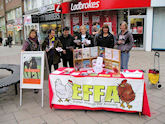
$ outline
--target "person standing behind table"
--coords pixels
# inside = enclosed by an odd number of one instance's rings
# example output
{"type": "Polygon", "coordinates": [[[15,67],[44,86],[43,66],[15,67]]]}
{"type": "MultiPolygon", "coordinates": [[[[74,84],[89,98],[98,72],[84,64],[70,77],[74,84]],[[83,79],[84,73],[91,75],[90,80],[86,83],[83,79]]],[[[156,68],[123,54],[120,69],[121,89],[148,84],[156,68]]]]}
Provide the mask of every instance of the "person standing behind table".
{"type": "Polygon", "coordinates": [[[92,34],[94,37],[97,33],[98,34],[99,31],[98,24],[96,21],[95,23],[93,23],[92,30],[92,34]]]}
{"type": "MultiPolygon", "coordinates": [[[[35,29],[31,29],[30,34],[29,32],[29,37],[27,39],[24,43],[22,49],[22,51],[40,51],[40,48],[37,35],[37,31],[35,29]]],[[[38,93],[38,90],[36,89],[34,89],[34,93],[38,93]]]]}
{"type": "Polygon", "coordinates": [[[62,54],[63,66],[63,67],[67,67],[67,62],[69,62],[69,66],[72,67],[73,67],[73,56],[74,42],[73,43],[74,38],[69,34],[69,29],[70,28],[66,27],[63,29],[63,33],[62,36],[59,37],[59,39],[61,42],[63,46],[63,50],[64,50],[62,54]]]}
{"type": "Polygon", "coordinates": [[[94,45],[95,47],[97,45],[96,40],[97,35],[98,36],[100,28],[98,28],[98,23],[96,22],[94,22],[92,28],[92,34],[94,41],[94,45]]]}
{"type": "Polygon", "coordinates": [[[96,38],[97,47],[98,46],[110,48],[113,48],[114,46],[114,36],[109,32],[109,28],[107,24],[104,24],[102,27],[102,31],[101,32],[96,38]]]}
{"type": "Polygon", "coordinates": [[[134,38],[133,40],[133,36],[128,30],[128,26],[126,22],[124,20],[120,25],[121,32],[119,33],[117,38],[116,47],[117,49],[121,50],[121,69],[128,69],[128,65],[130,54],[130,50],[132,49],[134,38]]]}
{"type": "Polygon", "coordinates": [[[87,31],[85,24],[84,26],[83,24],[80,28],[80,34],[78,35],[78,39],[76,39],[80,41],[81,42],[77,42],[75,47],[78,48],[76,47],[81,48],[90,47],[94,46],[93,43],[93,39],[87,31]]]}
{"type": "Polygon", "coordinates": [[[58,69],[58,65],[60,62],[60,52],[55,49],[59,47],[63,48],[62,47],[62,45],[60,41],[56,36],[55,38],[55,30],[52,29],[48,31],[48,37],[46,37],[42,45],[42,50],[45,50],[47,54],[48,60],[49,70],[51,74],[51,68],[53,64],[54,66],[54,70],[58,69]]]}

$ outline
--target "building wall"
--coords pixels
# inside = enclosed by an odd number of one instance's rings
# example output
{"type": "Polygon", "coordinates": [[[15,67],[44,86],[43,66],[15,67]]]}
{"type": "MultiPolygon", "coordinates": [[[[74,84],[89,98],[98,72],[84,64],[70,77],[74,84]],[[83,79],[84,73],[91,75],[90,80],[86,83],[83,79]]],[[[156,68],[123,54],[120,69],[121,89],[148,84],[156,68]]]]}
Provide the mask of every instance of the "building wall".
{"type": "Polygon", "coordinates": [[[165,6],[165,0],[151,0],[151,7],[161,7],[165,6]]]}
{"type": "Polygon", "coordinates": [[[0,0],[0,17],[4,16],[5,13],[4,12],[3,0],[0,0]]]}
{"type": "Polygon", "coordinates": [[[6,2],[6,11],[9,11],[13,9],[17,8],[21,6],[21,2],[23,1],[19,0],[9,0],[11,1],[7,0],[5,0],[9,2],[6,2]]]}

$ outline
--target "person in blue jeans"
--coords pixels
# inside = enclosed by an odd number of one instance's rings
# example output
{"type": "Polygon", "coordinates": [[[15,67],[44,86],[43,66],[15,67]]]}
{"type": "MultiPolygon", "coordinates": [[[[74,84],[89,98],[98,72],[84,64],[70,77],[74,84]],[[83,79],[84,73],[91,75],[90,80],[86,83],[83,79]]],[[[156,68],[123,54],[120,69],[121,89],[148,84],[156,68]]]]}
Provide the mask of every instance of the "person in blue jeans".
{"type": "Polygon", "coordinates": [[[128,69],[128,64],[130,55],[130,51],[132,48],[134,39],[133,38],[133,34],[132,36],[131,32],[128,31],[128,26],[126,22],[124,20],[120,25],[121,32],[119,33],[117,38],[116,47],[117,49],[121,50],[121,69],[128,69]]]}

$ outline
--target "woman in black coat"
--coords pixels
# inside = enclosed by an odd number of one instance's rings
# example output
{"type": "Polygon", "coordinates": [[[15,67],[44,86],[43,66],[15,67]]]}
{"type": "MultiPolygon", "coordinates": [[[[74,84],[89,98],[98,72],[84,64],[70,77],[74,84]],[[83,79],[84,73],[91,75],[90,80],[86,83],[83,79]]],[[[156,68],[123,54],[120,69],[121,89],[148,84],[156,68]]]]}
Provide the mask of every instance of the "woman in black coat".
{"type": "Polygon", "coordinates": [[[105,47],[109,48],[113,48],[114,46],[114,36],[109,32],[109,28],[107,24],[104,24],[102,28],[102,30],[100,34],[96,37],[96,42],[97,46],[105,47]]]}
{"type": "Polygon", "coordinates": [[[74,43],[76,43],[76,47],[80,48],[91,47],[93,46],[93,38],[89,35],[91,34],[87,33],[87,30],[85,25],[82,25],[80,28],[80,34],[76,37],[78,38],[73,41],[77,41],[74,43]]]}

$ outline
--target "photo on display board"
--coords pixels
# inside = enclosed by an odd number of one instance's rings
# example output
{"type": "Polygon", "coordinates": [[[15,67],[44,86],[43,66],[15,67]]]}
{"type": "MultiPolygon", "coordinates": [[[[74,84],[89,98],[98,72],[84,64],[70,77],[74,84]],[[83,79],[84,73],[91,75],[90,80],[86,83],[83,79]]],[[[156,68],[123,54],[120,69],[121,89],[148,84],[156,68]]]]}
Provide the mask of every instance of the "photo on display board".
{"type": "Polygon", "coordinates": [[[108,48],[105,48],[105,58],[108,59],[112,59],[112,49],[108,48]]]}
{"type": "Polygon", "coordinates": [[[82,49],[83,55],[82,53],[83,58],[90,58],[90,48],[84,48],[82,49]]]}
{"type": "Polygon", "coordinates": [[[104,62],[105,68],[110,69],[112,69],[112,61],[110,60],[104,59],[104,62]]]}
{"type": "Polygon", "coordinates": [[[94,67],[96,65],[97,59],[92,59],[92,65],[90,66],[94,67]]]}
{"type": "Polygon", "coordinates": [[[74,52],[74,59],[82,59],[82,49],[75,49],[74,52]]]}
{"type": "Polygon", "coordinates": [[[120,50],[113,49],[113,58],[111,58],[115,61],[120,61],[120,50]]]}
{"type": "Polygon", "coordinates": [[[90,50],[91,56],[92,57],[94,58],[98,56],[98,47],[92,47],[90,48],[91,52],[90,50]]]}
{"type": "Polygon", "coordinates": [[[99,57],[105,57],[105,48],[103,47],[99,47],[99,57]]]}
{"type": "Polygon", "coordinates": [[[90,68],[91,66],[90,60],[84,60],[83,63],[83,68],[90,68]]]}
{"type": "Polygon", "coordinates": [[[112,62],[112,69],[114,72],[115,73],[119,73],[120,71],[120,67],[119,63],[115,62],[112,62]]]}
{"type": "Polygon", "coordinates": [[[79,61],[75,61],[75,70],[78,71],[83,67],[83,65],[82,61],[81,61],[77,60],[79,61]]]}

